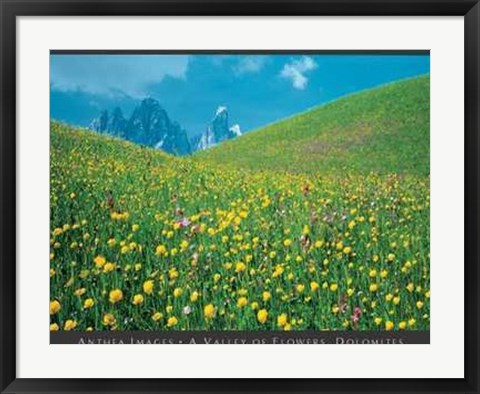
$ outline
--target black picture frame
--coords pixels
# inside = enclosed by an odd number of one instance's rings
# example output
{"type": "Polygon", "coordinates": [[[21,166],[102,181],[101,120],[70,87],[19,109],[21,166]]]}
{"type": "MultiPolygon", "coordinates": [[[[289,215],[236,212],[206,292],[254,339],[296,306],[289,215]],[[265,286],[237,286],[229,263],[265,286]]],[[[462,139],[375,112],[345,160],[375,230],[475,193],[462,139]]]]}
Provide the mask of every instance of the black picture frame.
{"type": "MultiPolygon", "coordinates": [[[[103,0],[94,2],[89,0],[0,0],[1,23],[1,79],[0,186],[1,194],[0,227],[1,279],[0,294],[0,389],[2,393],[102,393],[231,392],[242,393],[305,392],[397,392],[478,393],[479,321],[479,285],[478,224],[479,220],[478,201],[479,146],[478,135],[480,128],[480,83],[479,79],[480,57],[480,5],[477,0],[298,0],[232,0],[103,0]],[[16,377],[16,237],[16,16],[59,16],[130,15],[192,15],[227,16],[281,15],[285,16],[318,15],[380,16],[447,15],[463,16],[465,23],[465,128],[464,132],[465,148],[465,319],[464,352],[465,374],[463,379],[263,379],[256,380],[248,379],[21,379],[16,377]]],[[[448,353],[443,361],[448,363],[448,353]]]]}

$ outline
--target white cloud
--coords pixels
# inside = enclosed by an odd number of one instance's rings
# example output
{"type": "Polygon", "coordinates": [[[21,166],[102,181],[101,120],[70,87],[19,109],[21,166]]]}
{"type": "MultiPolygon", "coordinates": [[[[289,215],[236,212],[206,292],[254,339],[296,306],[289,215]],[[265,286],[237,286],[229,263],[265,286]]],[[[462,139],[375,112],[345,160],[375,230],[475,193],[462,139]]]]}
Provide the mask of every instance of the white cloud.
{"type": "Polygon", "coordinates": [[[180,55],[51,55],[50,82],[53,89],[61,91],[72,91],[79,90],[94,94],[113,95],[121,93],[137,97],[141,97],[148,93],[148,87],[152,84],[160,82],[166,75],[179,78],[184,78],[188,65],[188,56],[180,55]]]}
{"type": "Polygon", "coordinates": [[[232,70],[238,75],[249,73],[257,73],[262,69],[265,64],[267,60],[267,56],[257,55],[252,55],[248,56],[242,56],[232,70]]]}
{"type": "Polygon", "coordinates": [[[291,61],[293,62],[285,64],[280,74],[282,78],[283,77],[291,80],[294,88],[301,90],[305,89],[308,83],[308,79],[304,74],[308,72],[317,68],[317,64],[315,63],[314,59],[308,56],[304,56],[299,59],[291,61]]]}

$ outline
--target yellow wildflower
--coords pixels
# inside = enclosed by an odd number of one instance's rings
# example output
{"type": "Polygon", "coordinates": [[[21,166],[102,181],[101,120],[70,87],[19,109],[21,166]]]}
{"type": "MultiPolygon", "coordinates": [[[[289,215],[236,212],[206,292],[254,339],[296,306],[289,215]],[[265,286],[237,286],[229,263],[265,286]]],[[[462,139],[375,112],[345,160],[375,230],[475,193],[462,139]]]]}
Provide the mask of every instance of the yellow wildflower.
{"type": "Polygon", "coordinates": [[[96,256],[94,260],[95,265],[99,268],[102,268],[106,261],[105,257],[98,255],[100,256],[96,256]]]}
{"type": "Polygon", "coordinates": [[[74,294],[77,296],[81,296],[85,294],[86,293],[86,289],[84,288],[79,288],[75,290],[74,294]]]}
{"type": "Polygon", "coordinates": [[[241,308],[245,307],[248,303],[248,301],[246,297],[240,297],[237,301],[237,305],[240,309],[241,308]]]}
{"type": "Polygon", "coordinates": [[[178,323],[178,319],[174,316],[170,316],[172,317],[169,317],[167,321],[167,325],[168,327],[172,327],[176,325],[178,323]]]}
{"type": "Polygon", "coordinates": [[[148,280],[143,283],[143,291],[147,294],[151,295],[153,292],[154,287],[154,283],[153,280],[148,280]]]}
{"type": "Polygon", "coordinates": [[[389,331],[393,330],[394,326],[394,323],[391,321],[387,321],[385,324],[385,328],[388,332],[389,331]]]}
{"type": "Polygon", "coordinates": [[[92,298],[87,298],[84,302],[84,306],[83,304],[84,309],[89,309],[93,307],[95,302],[94,301],[92,298]]]}
{"type": "Polygon", "coordinates": [[[288,320],[287,314],[283,313],[277,317],[277,324],[279,327],[283,327],[287,324],[287,320],[288,320]]]}
{"type": "Polygon", "coordinates": [[[115,268],[115,264],[110,262],[108,262],[104,265],[103,270],[103,272],[106,273],[113,271],[115,268]]]}
{"type": "Polygon", "coordinates": [[[179,298],[183,293],[183,292],[182,288],[175,288],[173,292],[173,294],[175,298],[179,298]]]}
{"type": "Polygon", "coordinates": [[[262,309],[258,311],[257,315],[257,319],[259,323],[264,324],[266,321],[268,317],[268,313],[266,309],[262,309]]]}
{"type": "Polygon", "coordinates": [[[159,312],[155,312],[152,316],[152,320],[157,321],[161,320],[163,318],[163,314],[159,312]]]}
{"type": "Polygon", "coordinates": [[[246,265],[242,262],[237,262],[235,266],[235,271],[238,273],[245,271],[246,267],[246,265]]]}
{"type": "Polygon", "coordinates": [[[67,319],[64,325],[64,330],[66,331],[70,331],[76,328],[77,326],[77,322],[75,320],[67,319]]]}
{"type": "Polygon", "coordinates": [[[50,302],[50,315],[54,315],[58,313],[60,311],[61,307],[60,301],[54,300],[50,302]]]}
{"type": "Polygon", "coordinates": [[[122,300],[123,298],[123,294],[122,290],[118,289],[113,289],[115,290],[111,290],[109,294],[109,299],[110,303],[114,304],[122,300]]]}
{"type": "Polygon", "coordinates": [[[191,302],[196,302],[198,300],[199,294],[197,291],[196,291],[192,292],[192,293],[190,297],[191,302]]]}
{"type": "Polygon", "coordinates": [[[204,307],[204,317],[207,319],[212,319],[214,316],[215,312],[215,308],[213,304],[209,304],[204,307]]]}
{"type": "Polygon", "coordinates": [[[116,321],[115,317],[111,313],[107,313],[103,316],[102,323],[107,326],[111,326],[115,325],[116,321]]]}
{"type": "Polygon", "coordinates": [[[134,305],[140,305],[144,300],[144,298],[142,294],[138,294],[134,295],[132,303],[134,305]]]}

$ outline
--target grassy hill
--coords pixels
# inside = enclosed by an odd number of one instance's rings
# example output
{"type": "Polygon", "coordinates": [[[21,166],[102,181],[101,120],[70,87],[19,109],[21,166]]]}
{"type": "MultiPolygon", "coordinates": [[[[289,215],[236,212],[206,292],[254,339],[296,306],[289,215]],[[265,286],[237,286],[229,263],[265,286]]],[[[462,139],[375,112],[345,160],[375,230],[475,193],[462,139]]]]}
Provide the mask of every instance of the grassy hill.
{"type": "Polygon", "coordinates": [[[430,192],[428,172],[428,77],[390,85],[349,97],[256,131],[193,157],[175,157],[125,141],[52,122],[50,161],[50,330],[106,331],[111,330],[423,330],[429,329],[430,292],[429,288],[430,192]]]}
{"type": "Polygon", "coordinates": [[[425,175],[429,174],[429,131],[430,127],[429,118],[429,76],[425,76],[389,84],[370,90],[345,97],[333,102],[251,132],[237,139],[223,143],[207,151],[199,152],[195,156],[198,160],[224,165],[232,165],[245,168],[316,172],[321,171],[338,173],[344,170],[365,173],[372,171],[383,173],[393,172],[425,175]]]}

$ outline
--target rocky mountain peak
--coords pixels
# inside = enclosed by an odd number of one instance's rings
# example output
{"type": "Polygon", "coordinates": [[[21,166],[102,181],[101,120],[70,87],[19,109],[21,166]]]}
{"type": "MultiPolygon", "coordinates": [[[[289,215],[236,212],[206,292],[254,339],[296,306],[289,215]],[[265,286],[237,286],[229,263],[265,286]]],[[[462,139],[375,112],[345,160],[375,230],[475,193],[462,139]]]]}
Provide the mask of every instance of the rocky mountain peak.
{"type": "Polygon", "coordinates": [[[120,108],[115,108],[111,114],[106,111],[102,111],[99,116],[91,122],[90,127],[93,130],[123,138],[136,143],[161,149],[169,153],[180,155],[190,154],[191,150],[190,145],[185,131],[178,123],[171,120],[167,113],[156,99],[148,97],[142,100],[135,108],[131,116],[128,120],[124,118],[123,114],[120,108]]]}
{"type": "Polygon", "coordinates": [[[219,106],[216,111],[212,120],[207,124],[206,129],[201,135],[195,145],[196,150],[205,150],[223,141],[234,138],[241,135],[240,126],[236,124],[230,127],[229,122],[229,114],[226,106],[219,106]]]}

